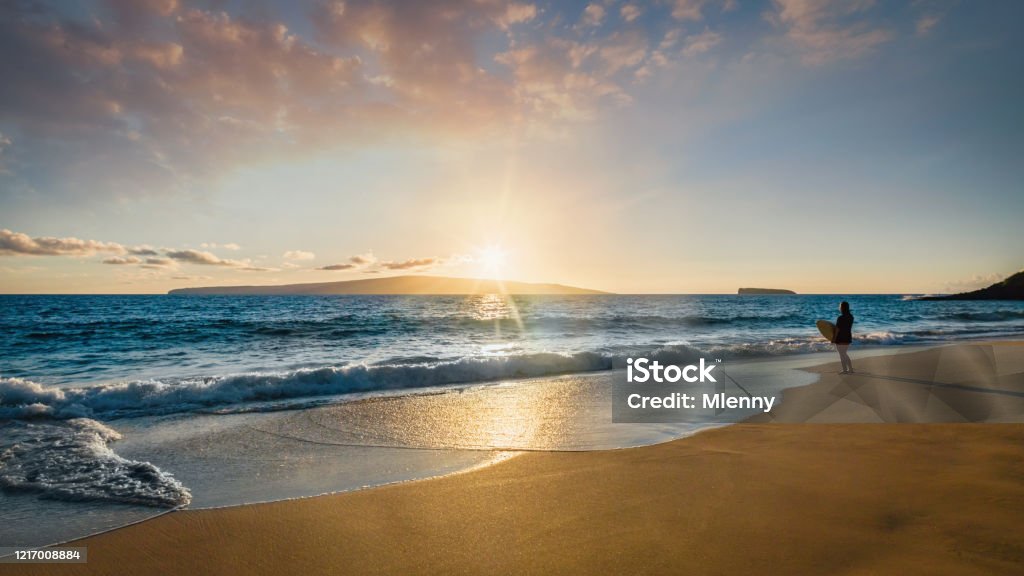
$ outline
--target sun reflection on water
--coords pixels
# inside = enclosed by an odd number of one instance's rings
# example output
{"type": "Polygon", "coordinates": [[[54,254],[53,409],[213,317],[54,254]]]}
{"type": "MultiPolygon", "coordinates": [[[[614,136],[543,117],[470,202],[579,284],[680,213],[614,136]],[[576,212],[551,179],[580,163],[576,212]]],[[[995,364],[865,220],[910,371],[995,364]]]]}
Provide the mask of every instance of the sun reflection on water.
{"type": "Polygon", "coordinates": [[[514,307],[514,303],[508,295],[498,294],[484,294],[480,295],[471,296],[471,303],[474,319],[481,320],[498,320],[511,318],[514,307]]]}
{"type": "Polygon", "coordinates": [[[307,442],[341,445],[441,449],[482,450],[550,450],[607,448],[621,445],[620,428],[611,425],[608,407],[610,400],[606,379],[567,376],[493,385],[465,390],[389,398],[378,398],[303,411],[275,420],[273,434],[307,442]]]}
{"type": "Polygon", "coordinates": [[[469,310],[474,320],[494,322],[495,336],[500,337],[502,333],[502,322],[510,320],[514,322],[519,332],[523,332],[524,326],[518,308],[513,297],[506,293],[499,294],[491,293],[468,297],[469,310]]]}

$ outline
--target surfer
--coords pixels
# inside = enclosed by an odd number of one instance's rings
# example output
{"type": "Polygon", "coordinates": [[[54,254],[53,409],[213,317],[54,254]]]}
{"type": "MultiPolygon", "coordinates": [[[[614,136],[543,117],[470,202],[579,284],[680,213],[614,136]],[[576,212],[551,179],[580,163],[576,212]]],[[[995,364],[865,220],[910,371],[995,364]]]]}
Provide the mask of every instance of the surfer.
{"type": "Polygon", "coordinates": [[[842,301],[840,305],[840,310],[841,314],[837,319],[835,324],[836,328],[832,341],[836,346],[842,365],[842,370],[841,374],[852,374],[854,371],[852,366],[852,362],[847,352],[849,346],[852,342],[852,326],[854,322],[854,318],[850,311],[850,307],[848,302],[842,301]]]}

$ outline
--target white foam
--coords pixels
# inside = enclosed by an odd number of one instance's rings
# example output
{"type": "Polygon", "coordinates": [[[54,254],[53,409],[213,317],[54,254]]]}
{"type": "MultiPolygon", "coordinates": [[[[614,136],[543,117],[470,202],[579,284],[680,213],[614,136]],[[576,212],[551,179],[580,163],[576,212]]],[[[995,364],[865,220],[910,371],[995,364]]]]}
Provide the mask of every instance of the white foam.
{"type": "MultiPolygon", "coordinates": [[[[427,358],[408,359],[379,364],[354,364],[275,372],[253,372],[204,377],[141,380],[68,388],[51,387],[23,378],[0,378],[0,418],[21,419],[48,417],[57,419],[88,418],[110,419],[205,410],[239,409],[239,405],[285,401],[289,407],[293,400],[380,391],[387,391],[605,370],[624,366],[627,356],[645,356],[663,363],[688,364],[702,357],[714,360],[774,356],[832,350],[832,345],[820,337],[774,339],[764,342],[723,345],[702,351],[681,342],[655,347],[634,346],[571,354],[535,353],[504,356],[470,357],[446,361],[427,358]]],[[[858,335],[859,344],[886,345],[917,343],[928,340],[911,335],[880,331],[858,335]]]]}
{"type": "Polygon", "coordinates": [[[371,391],[410,388],[610,369],[612,365],[611,357],[587,352],[570,355],[544,353],[503,357],[468,358],[452,361],[394,365],[362,365],[333,366],[284,372],[235,374],[215,377],[137,381],[63,389],[50,387],[23,378],[0,378],[0,418],[23,418],[45,416],[56,418],[95,417],[108,418],[172,413],[241,403],[371,391]]]}
{"type": "Polygon", "coordinates": [[[7,491],[35,493],[42,498],[71,501],[108,501],[162,507],[175,507],[188,504],[192,498],[189,490],[169,474],[150,463],[128,460],[118,455],[109,448],[108,443],[120,439],[120,433],[92,419],[77,418],[64,421],[9,421],[0,426],[3,440],[0,446],[0,487],[7,491]]]}

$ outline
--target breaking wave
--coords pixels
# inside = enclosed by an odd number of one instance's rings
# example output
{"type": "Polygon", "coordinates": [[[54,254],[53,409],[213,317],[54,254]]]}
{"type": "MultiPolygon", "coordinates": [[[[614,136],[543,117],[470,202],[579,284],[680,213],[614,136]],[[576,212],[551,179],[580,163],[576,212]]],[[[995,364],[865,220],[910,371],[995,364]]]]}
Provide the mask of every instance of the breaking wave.
{"type": "Polygon", "coordinates": [[[611,357],[590,353],[570,354],[539,354],[492,358],[468,358],[446,362],[429,362],[399,365],[362,365],[331,366],[282,372],[233,374],[213,377],[136,381],[71,388],[53,388],[22,378],[0,378],[0,418],[30,418],[34,417],[69,418],[84,417],[108,419],[132,416],[165,414],[246,403],[372,391],[422,387],[611,369],[611,357]]]}
{"type": "Polygon", "coordinates": [[[120,433],[92,419],[77,418],[64,421],[23,421],[11,420],[0,424],[0,488],[10,492],[34,493],[45,499],[72,501],[103,501],[169,508],[186,505],[192,500],[189,490],[169,474],[150,463],[125,459],[109,448],[108,443],[120,439],[120,433]]]}
{"type": "MultiPolygon", "coordinates": [[[[703,350],[681,343],[642,347],[638,346],[580,352],[572,354],[534,353],[503,356],[468,357],[446,360],[425,356],[398,358],[380,364],[352,364],[273,372],[254,372],[202,377],[140,380],[62,388],[45,385],[25,378],[0,378],[0,419],[51,418],[55,419],[94,418],[106,420],[128,417],[158,415],[204,410],[233,411],[246,404],[296,400],[348,394],[442,386],[607,370],[625,366],[626,357],[643,355],[663,363],[687,364],[700,358],[739,359],[831,350],[831,345],[820,338],[780,338],[756,343],[710,346],[703,350]]],[[[858,342],[865,344],[890,345],[925,341],[928,335],[875,332],[858,336],[858,342]]]]}

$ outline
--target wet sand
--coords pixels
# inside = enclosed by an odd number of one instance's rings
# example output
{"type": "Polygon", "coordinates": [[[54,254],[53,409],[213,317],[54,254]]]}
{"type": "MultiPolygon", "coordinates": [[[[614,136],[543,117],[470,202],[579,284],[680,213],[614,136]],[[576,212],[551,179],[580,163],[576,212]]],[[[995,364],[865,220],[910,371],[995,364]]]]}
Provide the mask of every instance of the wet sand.
{"type": "Polygon", "coordinates": [[[819,367],[819,383],[788,391],[772,422],[739,424],[651,447],[589,452],[529,453],[479,471],[323,497],[220,509],[177,512],[75,543],[89,547],[88,565],[0,565],[0,574],[45,574],[528,573],[861,574],[874,573],[983,574],[1024,572],[1024,423],[976,423],[1019,420],[1024,409],[1024,345],[1001,343],[983,346],[964,346],[859,360],[855,376],[837,376],[838,363],[819,367]],[[937,422],[941,423],[866,424],[861,422],[937,422]]]}

